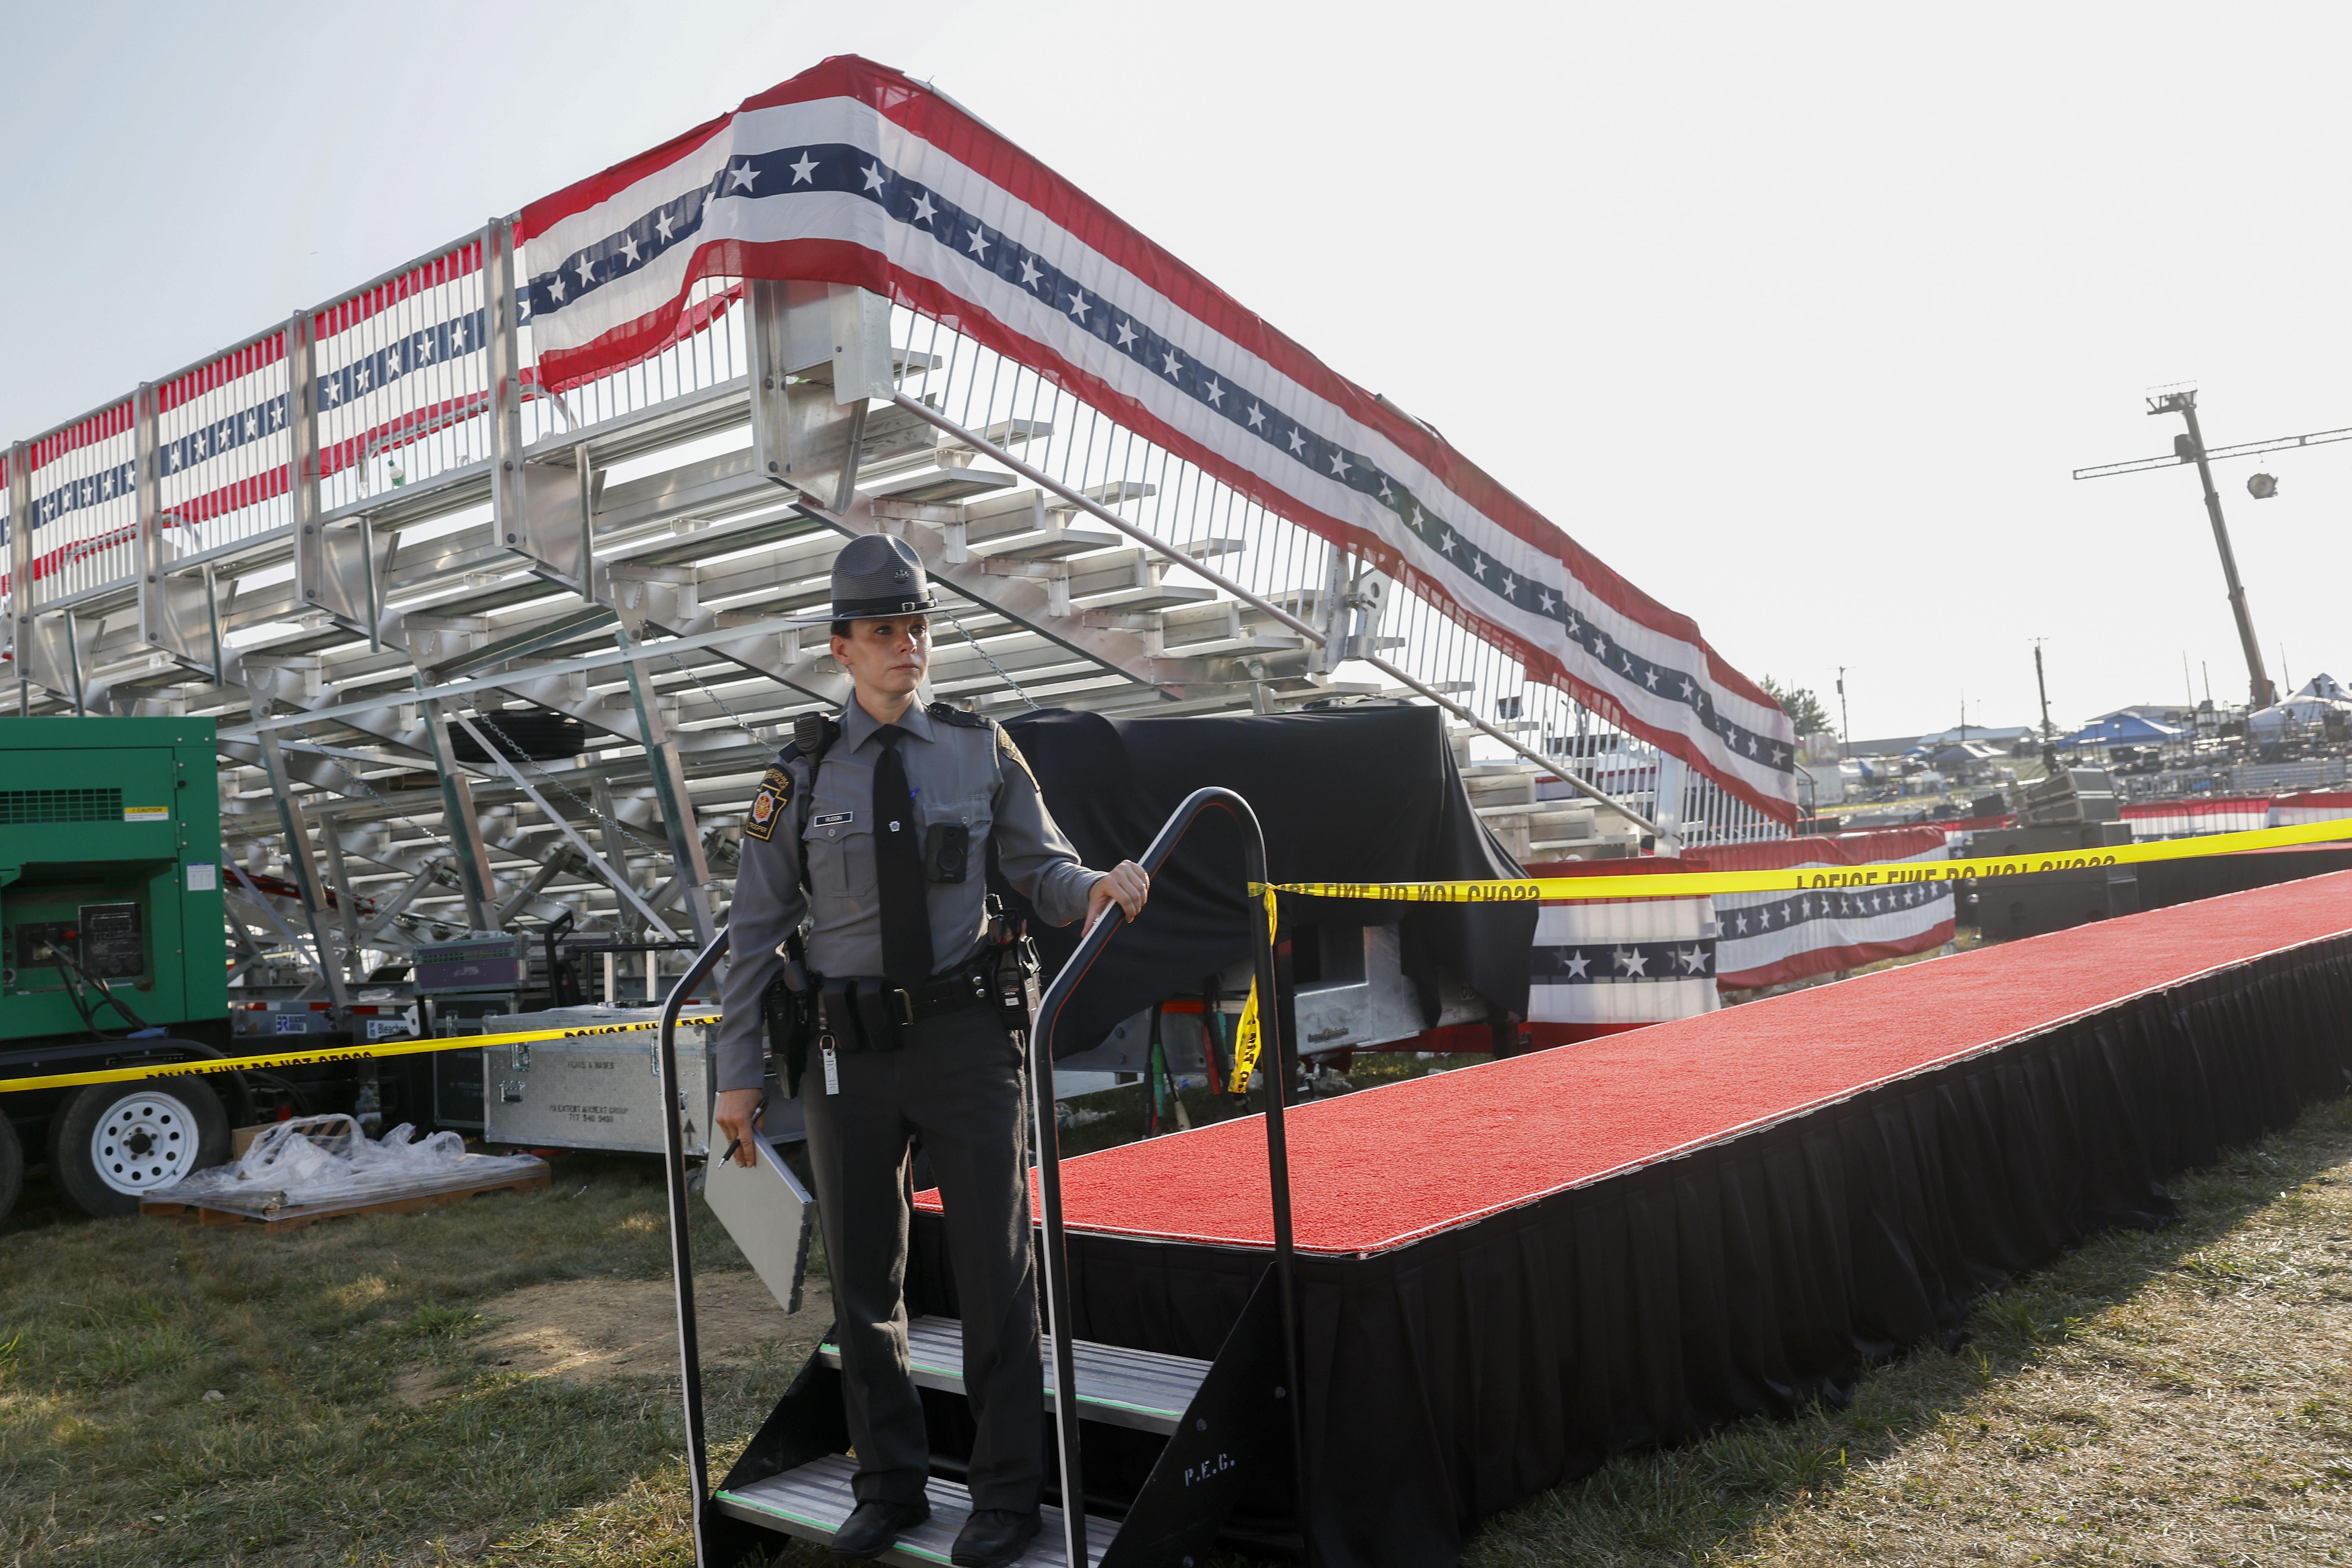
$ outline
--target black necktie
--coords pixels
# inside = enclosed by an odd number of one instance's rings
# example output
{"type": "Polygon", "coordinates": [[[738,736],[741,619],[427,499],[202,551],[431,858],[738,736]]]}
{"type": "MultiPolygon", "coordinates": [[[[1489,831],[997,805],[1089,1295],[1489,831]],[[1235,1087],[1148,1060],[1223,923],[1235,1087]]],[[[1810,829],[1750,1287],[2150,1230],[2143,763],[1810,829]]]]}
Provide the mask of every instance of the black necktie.
{"type": "Polygon", "coordinates": [[[875,732],[883,749],[874,766],[873,816],[885,976],[898,988],[910,990],[929,980],[933,955],[916,813],[905,767],[897,749],[908,732],[895,726],[882,726],[875,732]]]}

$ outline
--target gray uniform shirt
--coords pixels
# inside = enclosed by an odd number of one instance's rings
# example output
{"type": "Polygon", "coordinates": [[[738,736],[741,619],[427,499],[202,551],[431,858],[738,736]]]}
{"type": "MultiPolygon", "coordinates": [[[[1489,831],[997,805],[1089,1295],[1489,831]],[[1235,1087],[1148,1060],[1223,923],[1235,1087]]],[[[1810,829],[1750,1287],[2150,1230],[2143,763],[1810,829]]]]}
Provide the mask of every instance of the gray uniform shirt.
{"type": "MultiPolygon", "coordinates": [[[[761,1080],[762,996],[782,965],[776,950],[806,916],[812,917],[807,950],[814,969],[832,977],[879,976],[883,967],[872,802],[878,723],[852,698],[843,715],[841,731],[811,780],[806,757],[789,747],[775,764],[789,780],[789,793],[778,800],[772,768],[747,826],[730,920],[730,967],[720,993],[724,1016],[715,1050],[718,1089],[758,1088],[761,1080]]],[[[899,747],[920,825],[962,824],[970,829],[964,879],[926,883],[935,964],[942,971],[969,956],[984,933],[988,843],[993,839],[1000,870],[1047,921],[1063,925],[1084,915],[1090,888],[1104,873],[1086,868],[1048,813],[1026,763],[1001,728],[944,721],[916,706],[898,723],[911,737],[899,747]]]]}

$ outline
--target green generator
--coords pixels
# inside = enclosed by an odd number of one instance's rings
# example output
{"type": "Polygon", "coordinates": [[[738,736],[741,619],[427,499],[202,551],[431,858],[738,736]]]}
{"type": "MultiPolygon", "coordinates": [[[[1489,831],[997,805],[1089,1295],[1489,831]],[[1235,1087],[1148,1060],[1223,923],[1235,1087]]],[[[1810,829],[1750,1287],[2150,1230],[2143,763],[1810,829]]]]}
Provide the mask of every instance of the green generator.
{"type": "Polygon", "coordinates": [[[227,1009],[215,723],[210,718],[22,718],[0,721],[0,1043],[224,1019],[227,1009]],[[118,994],[136,1022],[109,1003],[106,993],[118,994]]]}
{"type": "MultiPolygon", "coordinates": [[[[213,720],[157,717],[0,718],[0,1077],[40,1076],[153,1059],[226,1055],[229,1047],[215,731],[213,720]]],[[[221,1156],[226,1142],[226,1075],[0,1095],[0,1215],[15,1201],[27,1150],[45,1150],[55,1179],[80,1206],[97,1213],[131,1212],[141,1194],[221,1156]]]]}

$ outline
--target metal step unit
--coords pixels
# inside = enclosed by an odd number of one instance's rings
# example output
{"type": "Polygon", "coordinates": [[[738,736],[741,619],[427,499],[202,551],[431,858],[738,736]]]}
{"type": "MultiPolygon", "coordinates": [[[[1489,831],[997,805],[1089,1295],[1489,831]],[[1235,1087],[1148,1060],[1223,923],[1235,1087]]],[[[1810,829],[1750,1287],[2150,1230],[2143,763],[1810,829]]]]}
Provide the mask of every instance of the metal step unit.
{"type": "MultiPolygon", "coordinates": [[[[721,1488],[718,1499],[719,1508],[735,1520],[819,1542],[828,1542],[857,1506],[852,1491],[856,1463],[845,1457],[828,1457],[740,1489],[721,1488]]],[[[951,1545],[971,1511],[969,1492],[952,1481],[932,1479],[925,1488],[932,1517],[907,1534],[879,1562],[913,1564],[950,1563],[951,1545]]],[[[1044,1508],[1042,1530],[1020,1562],[1026,1568],[1064,1568],[1067,1562],[1060,1509],[1044,1508]]],[[[1098,1537],[1088,1540],[1088,1563],[1101,1564],[1111,1543],[1098,1537]]]]}
{"type": "MultiPolygon", "coordinates": [[[[1213,1362],[1083,1342],[1073,1343],[1076,1420],[1097,1432],[1087,1443],[1108,1447],[1117,1427],[1155,1450],[1141,1485],[1124,1489],[1115,1478],[1128,1468],[1098,1464],[1086,1473],[1086,1558],[1111,1568],[1204,1562],[1240,1509],[1265,1513],[1268,1478],[1289,1470],[1287,1392],[1280,1286],[1270,1268],[1213,1362]]],[[[828,1342],[816,1352],[710,1500],[719,1514],[736,1523],[826,1542],[855,1507],[837,1348],[828,1342]]],[[[887,1562],[943,1563],[970,1507],[958,1453],[935,1453],[929,1491],[934,1518],[905,1539],[887,1562]]],[[[962,1398],[961,1322],[928,1316],[910,1325],[910,1358],[917,1385],[962,1398]]],[[[1071,1561],[1058,1487],[1050,1476],[1044,1527],[1023,1563],[1061,1565],[1071,1561]]],[[[1288,1539],[1281,1523],[1256,1521],[1236,1537],[1259,1546],[1288,1539]]],[[[1041,1394],[1050,1412],[1055,1408],[1055,1345],[1047,1334],[1041,1394]]],[[[730,1542],[718,1542],[707,1562],[727,1562],[730,1542]]]]}
{"type": "MultiPolygon", "coordinates": [[[[1167,1435],[1174,1431],[1196,1395],[1213,1363],[1200,1360],[1079,1341],[1072,1346],[1077,1378],[1076,1396],[1085,1418],[1167,1435]]],[[[908,1351],[913,1380],[918,1385],[960,1394],[964,1392],[961,1324],[959,1320],[926,1315],[909,1322],[908,1351]]],[[[1055,1370],[1052,1336],[1045,1336],[1044,1402],[1050,1408],[1054,1405],[1055,1370]]],[[[816,1352],[825,1364],[839,1370],[839,1348],[829,1340],[816,1352]]]]}

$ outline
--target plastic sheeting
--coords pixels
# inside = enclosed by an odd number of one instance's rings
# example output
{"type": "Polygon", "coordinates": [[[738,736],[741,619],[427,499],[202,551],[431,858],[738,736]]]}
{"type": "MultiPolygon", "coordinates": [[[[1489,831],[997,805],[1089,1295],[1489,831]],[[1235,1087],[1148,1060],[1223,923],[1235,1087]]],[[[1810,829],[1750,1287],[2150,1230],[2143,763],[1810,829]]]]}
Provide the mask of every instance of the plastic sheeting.
{"type": "Polygon", "coordinates": [[[337,1114],[296,1118],[276,1123],[257,1136],[243,1156],[230,1163],[193,1173],[167,1191],[172,1201],[200,1205],[224,1203],[243,1210],[255,1205],[291,1207],[332,1203],[360,1203],[409,1194],[438,1178],[481,1178],[534,1168],[541,1163],[530,1155],[468,1155],[460,1134],[445,1130],[416,1139],[413,1124],[400,1123],[374,1141],[366,1137],[351,1116],[337,1114]]]}

